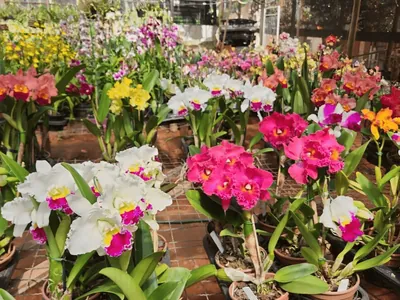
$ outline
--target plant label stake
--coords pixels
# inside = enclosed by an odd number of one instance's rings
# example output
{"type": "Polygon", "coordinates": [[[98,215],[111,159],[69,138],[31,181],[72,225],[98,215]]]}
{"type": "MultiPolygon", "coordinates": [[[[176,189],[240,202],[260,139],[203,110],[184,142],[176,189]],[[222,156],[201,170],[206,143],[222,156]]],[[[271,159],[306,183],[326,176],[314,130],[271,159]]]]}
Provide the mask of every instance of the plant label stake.
{"type": "Polygon", "coordinates": [[[347,291],[346,290],[348,289],[349,283],[349,279],[344,279],[340,281],[339,286],[337,292],[347,291]]]}
{"type": "Polygon", "coordinates": [[[258,299],[253,292],[249,287],[245,287],[242,289],[243,291],[246,295],[249,300],[256,300],[258,299]]]}
{"type": "Polygon", "coordinates": [[[224,254],[224,249],[221,242],[218,237],[216,233],[214,232],[216,231],[212,231],[210,234],[211,237],[218,248],[218,249],[222,255],[223,252],[224,254]]]}

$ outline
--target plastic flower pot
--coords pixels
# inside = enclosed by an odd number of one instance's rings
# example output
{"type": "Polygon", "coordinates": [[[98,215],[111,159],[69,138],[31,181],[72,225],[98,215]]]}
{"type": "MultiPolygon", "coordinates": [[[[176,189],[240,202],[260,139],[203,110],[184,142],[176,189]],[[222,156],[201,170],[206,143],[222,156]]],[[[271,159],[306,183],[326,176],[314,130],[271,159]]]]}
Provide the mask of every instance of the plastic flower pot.
{"type": "Polygon", "coordinates": [[[0,256],[0,271],[1,271],[7,268],[7,267],[11,262],[13,260],[14,256],[16,253],[16,246],[12,243],[10,243],[8,247],[8,248],[7,252],[0,256]]]}
{"type": "Polygon", "coordinates": [[[360,279],[358,275],[356,273],[356,283],[351,287],[345,291],[337,292],[326,292],[321,294],[313,295],[311,297],[312,299],[325,300],[353,300],[356,293],[359,287],[360,283],[360,279]]]}
{"type": "MultiPolygon", "coordinates": [[[[238,286],[239,283],[238,282],[234,282],[230,285],[229,290],[229,296],[230,296],[232,300],[239,300],[248,299],[246,298],[240,298],[235,295],[236,291],[239,287],[238,286]]],[[[289,293],[287,292],[283,292],[285,293],[278,298],[275,299],[277,300],[288,300],[289,298],[289,293]]],[[[272,273],[266,273],[265,275],[265,279],[267,279],[274,276],[276,274],[272,273]]]]}
{"type": "MultiPolygon", "coordinates": [[[[216,255],[215,253],[215,264],[220,268],[224,268],[229,267],[222,264],[219,258],[220,254],[220,251],[217,251],[216,255]]],[[[255,268],[250,268],[246,269],[237,269],[243,272],[248,274],[252,274],[255,272],[254,269],[255,268]]],[[[262,257],[263,261],[267,258],[268,254],[267,253],[264,249],[260,247],[260,253],[262,257]]]]}
{"type": "Polygon", "coordinates": [[[294,257],[287,255],[278,249],[275,249],[274,252],[276,257],[280,262],[283,266],[293,265],[307,262],[305,258],[301,257],[294,257]]]}
{"type": "Polygon", "coordinates": [[[168,247],[168,243],[166,239],[166,238],[159,234],[158,235],[158,251],[164,251],[165,253],[161,260],[161,263],[166,263],[169,267],[171,263],[170,255],[170,251],[168,247]]]}
{"type": "MultiPolygon", "coordinates": [[[[42,299],[47,300],[51,300],[49,293],[48,286],[48,280],[45,280],[41,288],[42,298],[42,299]]],[[[91,295],[84,299],[92,300],[100,298],[100,293],[98,293],[91,295]]]]}
{"type": "Polygon", "coordinates": [[[62,131],[69,121],[66,119],[66,115],[61,113],[56,113],[56,114],[48,116],[49,120],[49,131],[62,131]]]}
{"type": "Polygon", "coordinates": [[[80,119],[86,118],[92,111],[92,107],[90,103],[84,102],[75,106],[73,110],[74,116],[75,118],[80,119]]]}

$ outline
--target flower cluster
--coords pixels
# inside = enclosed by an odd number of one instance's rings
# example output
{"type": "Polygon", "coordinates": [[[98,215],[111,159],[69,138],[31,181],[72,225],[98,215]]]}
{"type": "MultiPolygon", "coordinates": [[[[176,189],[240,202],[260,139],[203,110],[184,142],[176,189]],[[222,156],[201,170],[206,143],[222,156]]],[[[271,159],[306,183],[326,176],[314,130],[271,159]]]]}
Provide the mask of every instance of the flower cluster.
{"type": "MultiPolygon", "coordinates": [[[[71,83],[66,87],[66,92],[72,95],[90,96],[93,94],[94,90],[94,86],[88,83],[86,76],[83,74],[85,70],[81,70],[75,77],[77,82],[71,83]]],[[[78,66],[82,63],[81,62],[77,60],[72,60],[70,66],[71,67],[78,66]]]]}
{"type": "Polygon", "coordinates": [[[58,92],[55,83],[55,79],[53,75],[47,73],[37,77],[36,70],[32,68],[24,73],[21,68],[16,75],[10,74],[4,75],[0,75],[0,101],[2,101],[8,96],[20,101],[26,101],[24,102],[34,101],[40,105],[50,105],[52,97],[57,96],[58,92]]]}
{"type": "Polygon", "coordinates": [[[296,56],[297,51],[299,46],[299,40],[296,38],[291,38],[289,34],[284,32],[280,34],[279,39],[279,50],[280,54],[286,58],[290,58],[296,56]]]}
{"type": "Polygon", "coordinates": [[[271,112],[273,109],[273,105],[276,99],[276,95],[273,90],[267,87],[260,85],[262,84],[252,86],[248,81],[244,87],[243,86],[244,100],[241,106],[241,111],[243,112],[250,108],[252,111],[257,112],[263,111],[266,112],[271,112]]]}
{"type": "Polygon", "coordinates": [[[70,215],[73,219],[65,246],[72,255],[78,255],[97,250],[99,254],[106,254],[113,257],[119,256],[126,250],[131,249],[133,232],[137,229],[136,224],[141,220],[146,221],[152,228],[156,229],[157,225],[152,216],[172,203],[171,197],[158,188],[164,178],[161,169],[161,164],[156,161],[157,149],[147,146],[140,148],[132,148],[118,154],[118,163],[114,165],[105,162],[95,163],[88,162],[73,166],[88,184],[97,200],[92,204],[82,196],[72,176],[62,165],[58,164],[52,167],[45,161],[38,161],[36,166],[37,172],[30,174],[23,183],[18,185],[18,192],[23,196],[6,203],[2,210],[3,217],[14,224],[14,236],[21,236],[27,225],[31,224],[31,232],[34,239],[40,243],[46,243],[45,227],[50,225],[49,219],[51,211],[57,211],[70,215]],[[37,207],[32,203],[38,203],[37,207]]]}
{"type": "Polygon", "coordinates": [[[245,210],[250,210],[256,205],[259,200],[268,200],[270,196],[267,189],[271,186],[273,179],[272,174],[264,170],[255,168],[252,155],[246,151],[243,147],[232,144],[225,140],[220,145],[209,148],[203,146],[200,153],[188,158],[188,171],[187,176],[189,181],[202,184],[202,188],[207,195],[215,195],[220,198],[223,209],[227,210],[232,199],[235,198],[238,204],[245,210]]]}
{"type": "Polygon", "coordinates": [[[55,66],[59,66],[62,63],[68,64],[75,54],[70,45],[66,42],[61,34],[47,33],[41,31],[31,33],[29,32],[23,32],[7,35],[4,41],[5,47],[5,60],[10,63],[12,67],[17,69],[21,68],[25,70],[32,66],[37,69],[44,70],[55,66]]]}
{"type": "Polygon", "coordinates": [[[123,99],[129,99],[129,104],[133,107],[140,111],[144,110],[149,106],[150,95],[147,91],[143,89],[142,85],[138,85],[134,88],[131,87],[132,80],[125,77],[120,81],[116,82],[112,88],[106,93],[112,101],[111,103],[110,110],[113,113],[117,115],[121,114],[123,106],[123,99]]]}
{"type": "Polygon", "coordinates": [[[348,93],[352,93],[360,97],[369,92],[370,100],[373,96],[379,89],[379,85],[381,80],[381,76],[380,72],[376,72],[372,75],[368,74],[363,68],[360,67],[353,70],[349,70],[344,73],[342,80],[342,89],[348,93]]]}
{"type": "Polygon", "coordinates": [[[275,148],[280,150],[286,144],[294,137],[301,137],[308,125],[306,121],[302,119],[300,115],[294,113],[292,114],[283,114],[275,112],[269,116],[265,117],[260,123],[259,130],[264,136],[264,140],[269,143],[275,148]]]}
{"type": "Polygon", "coordinates": [[[274,69],[274,74],[268,76],[265,70],[264,70],[262,74],[259,78],[259,82],[264,86],[269,88],[275,91],[279,84],[282,88],[287,88],[288,86],[287,80],[283,72],[277,68],[274,69]]]}
{"type": "Polygon", "coordinates": [[[346,148],[338,143],[334,135],[330,134],[328,129],[321,130],[307,136],[297,137],[292,138],[284,147],[285,155],[290,159],[294,160],[296,162],[288,168],[289,174],[298,184],[307,184],[310,178],[314,180],[318,178],[318,173],[319,169],[326,168],[328,174],[333,174],[343,169],[344,163],[341,157],[341,152],[346,148]]]}

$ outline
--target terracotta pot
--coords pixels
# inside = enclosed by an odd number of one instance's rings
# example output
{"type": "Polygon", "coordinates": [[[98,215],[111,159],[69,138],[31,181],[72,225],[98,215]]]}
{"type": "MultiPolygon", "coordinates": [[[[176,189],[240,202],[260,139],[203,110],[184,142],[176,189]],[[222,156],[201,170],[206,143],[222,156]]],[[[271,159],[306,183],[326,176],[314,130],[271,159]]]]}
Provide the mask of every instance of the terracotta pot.
{"type": "Polygon", "coordinates": [[[159,247],[158,251],[167,251],[168,247],[168,243],[165,237],[161,236],[163,235],[158,234],[159,241],[158,246],[159,247]]]}
{"type": "Polygon", "coordinates": [[[12,260],[13,259],[16,252],[16,246],[12,243],[11,243],[8,248],[8,251],[0,257],[0,271],[4,270],[9,264],[12,260]]]}
{"type": "Polygon", "coordinates": [[[275,255],[281,263],[281,264],[285,266],[298,264],[307,262],[305,258],[301,257],[295,257],[289,256],[276,249],[274,251],[275,255]]]}
{"type": "MultiPolygon", "coordinates": [[[[48,280],[45,280],[41,288],[42,298],[42,299],[47,300],[53,300],[49,297],[48,290],[48,280]]],[[[94,300],[99,298],[100,297],[100,293],[97,293],[87,297],[86,299],[89,300],[94,300]]]]}
{"type": "Polygon", "coordinates": [[[358,288],[360,284],[360,279],[358,275],[356,274],[357,281],[356,281],[355,285],[348,289],[348,290],[340,292],[327,292],[320,294],[315,295],[311,295],[312,300],[313,299],[324,300],[353,300],[358,288]]]}
{"type": "MultiPolygon", "coordinates": [[[[235,291],[237,288],[238,282],[232,282],[232,283],[229,287],[229,296],[230,296],[232,300],[240,300],[240,299],[234,296],[235,292],[235,291]]],[[[275,300],[288,300],[289,298],[289,293],[287,292],[281,296],[275,300]]],[[[276,274],[274,273],[266,273],[265,275],[265,279],[267,279],[274,276],[276,274]]]]}
{"type": "MultiPolygon", "coordinates": [[[[218,254],[219,256],[220,252],[221,251],[217,251],[217,253],[215,255],[215,262],[218,267],[222,269],[225,268],[226,268],[219,260],[218,254]]],[[[248,269],[238,269],[241,271],[248,274],[253,274],[254,272],[254,268],[250,268],[248,269]]],[[[266,259],[268,255],[266,251],[264,249],[260,247],[261,256],[265,259],[264,260],[266,259]]]]}

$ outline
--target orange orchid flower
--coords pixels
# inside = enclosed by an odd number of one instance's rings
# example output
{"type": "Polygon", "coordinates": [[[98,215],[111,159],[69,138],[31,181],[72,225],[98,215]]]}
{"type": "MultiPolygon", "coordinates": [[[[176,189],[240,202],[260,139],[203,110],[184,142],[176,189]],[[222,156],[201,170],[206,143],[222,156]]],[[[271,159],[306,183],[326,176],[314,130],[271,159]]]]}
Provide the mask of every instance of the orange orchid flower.
{"type": "Polygon", "coordinates": [[[380,137],[379,129],[382,129],[386,133],[390,131],[398,131],[400,122],[400,118],[392,118],[393,111],[388,108],[385,108],[380,110],[380,111],[376,113],[367,109],[362,109],[363,118],[371,122],[371,133],[377,141],[380,137]]]}

